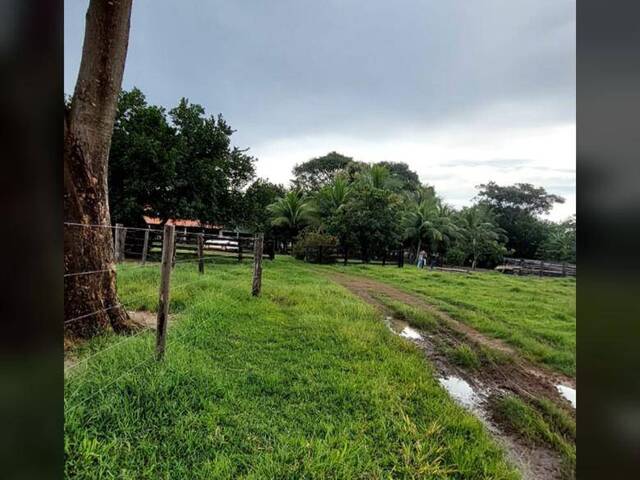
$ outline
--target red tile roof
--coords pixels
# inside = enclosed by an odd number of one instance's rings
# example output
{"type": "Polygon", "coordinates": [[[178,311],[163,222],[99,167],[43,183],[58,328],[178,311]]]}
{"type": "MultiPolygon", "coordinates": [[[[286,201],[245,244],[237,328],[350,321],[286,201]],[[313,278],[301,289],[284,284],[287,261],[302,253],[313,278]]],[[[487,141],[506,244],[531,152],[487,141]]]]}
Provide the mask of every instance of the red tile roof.
{"type": "MultiPolygon", "coordinates": [[[[204,223],[198,220],[180,219],[170,219],[165,223],[169,225],[174,225],[177,227],[184,227],[205,228],[220,229],[224,226],[214,224],[204,223]]],[[[161,219],[155,217],[143,216],[145,222],[149,225],[161,225],[161,219]]]]}

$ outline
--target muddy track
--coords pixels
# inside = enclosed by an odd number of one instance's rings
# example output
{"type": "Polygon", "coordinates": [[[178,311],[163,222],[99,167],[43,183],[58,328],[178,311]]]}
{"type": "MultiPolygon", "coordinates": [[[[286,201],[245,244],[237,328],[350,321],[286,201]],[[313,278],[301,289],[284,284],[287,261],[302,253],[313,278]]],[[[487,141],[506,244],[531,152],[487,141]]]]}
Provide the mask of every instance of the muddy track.
{"type": "Polygon", "coordinates": [[[575,411],[569,402],[559,394],[556,385],[563,384],[575,388],[574,380],[556,372],[552,372],[533,364],[520,356],[513,348],[497,339],[488,338],[473,328],[456,320],[422,299],[376,280],[332,272],[330,279],[343,286],[381,312],[390,328],[401,335],[402,321],[397,320],[398,314],[384,301],[385,297],[430,313],[439,320],[437,326],[426,331],[419,331],[407,337],[422,349],[441,377],[461,378],[472,386],[480,400],[475,406],[464,405],[482,421],[508,452],[510,458],[518,467],[524,479],[563,479],[561,458],[554,450],[538,445],[534,445],[515,434],[503,420],[494,414],[492,406],[495,398],[510,392],[530,402],[542,398],[548,399],[575,418],[575,411]],[[464,345],[479,353],[487,349],[500,352],[509,362],[483,362],[480,368],[470,370],[454,364],[447,352],[464,345]]]}

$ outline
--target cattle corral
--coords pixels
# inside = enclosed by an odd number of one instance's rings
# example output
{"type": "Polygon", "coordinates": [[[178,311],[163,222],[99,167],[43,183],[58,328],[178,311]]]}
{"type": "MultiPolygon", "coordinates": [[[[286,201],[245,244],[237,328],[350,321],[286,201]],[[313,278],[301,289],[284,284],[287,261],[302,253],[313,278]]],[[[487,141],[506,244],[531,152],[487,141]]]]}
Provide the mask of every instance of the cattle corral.
{"type": "Polygon", "coordinates": [[[561,263],[553,262],[542,260],[537,260],[505,257],[501,265],[497,266],[496,270],[506,274],[521,275],[532,275],[558,277],[564,277],[569,276],[576,277],[576,265],[565,262],[561,263]]]}

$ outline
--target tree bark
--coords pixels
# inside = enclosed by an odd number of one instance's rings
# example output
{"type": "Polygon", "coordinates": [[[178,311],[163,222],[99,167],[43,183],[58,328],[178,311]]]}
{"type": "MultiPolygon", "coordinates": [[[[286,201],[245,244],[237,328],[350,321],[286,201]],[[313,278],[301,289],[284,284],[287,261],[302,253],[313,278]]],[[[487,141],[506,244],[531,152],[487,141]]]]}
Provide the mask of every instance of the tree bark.
{"type": "Polygon", "coordinates": [[[65,334],[86,338],[101,332],[110,326],[116,331],[129,330],[128,316],[124,308],[116,307],[119,303],[116,287],[116,275],[112,233],[108,202],[107,178],[109,153],[118,97],[121,86],[128,44],[132,0],[91,0],[87,12],[82,58],[73,98],[64,118],[64,222],[101,226],[96,227],[64,225],[64,252],[65,272],[70,273],[103,270],[107,272],[65,277],[65,334]],[[99,312],[76,321],[68,320],[93,312],[99,312]]]}

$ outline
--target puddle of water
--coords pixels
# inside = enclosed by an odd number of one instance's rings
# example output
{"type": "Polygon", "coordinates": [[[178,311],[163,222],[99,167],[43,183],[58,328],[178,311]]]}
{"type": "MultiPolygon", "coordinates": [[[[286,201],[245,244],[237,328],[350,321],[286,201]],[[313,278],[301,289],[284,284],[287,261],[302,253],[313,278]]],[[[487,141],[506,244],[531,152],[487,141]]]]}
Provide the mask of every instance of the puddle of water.
{"type": "Polygon", "coordinates": [[[473,389],[468,382],[458,377],[452,376],[437,379],[440,383],[454,399],[464,406],[470,408],[474,408],[479,400],[473,389]]]}
{"type": "Polygon", "coordinates": [[[420,340],[423,338],[420,333],[419,333],[415,330],[412,328],[408,326],[404,328],[400,334],[400,336],[411,339],[416,339],[420,340]]]}
{"type": "Polygon", "coordinates": [[[416,330],[409,326],[407,322],[394,318],[388,315],[385,319],[388,327],[395,333],[405,338],[419,340],[423,339],[422,335],[416,330]]]}
{"type": "Polygon", "coordinates": [[[566,386],[558,384],[556,388],[561,395],[566,399],[571,402],[572,406],[576,409],[576,389],[566,386]]]}

